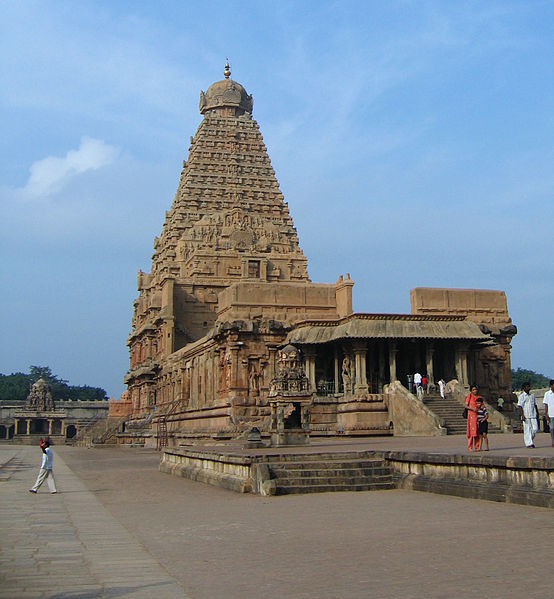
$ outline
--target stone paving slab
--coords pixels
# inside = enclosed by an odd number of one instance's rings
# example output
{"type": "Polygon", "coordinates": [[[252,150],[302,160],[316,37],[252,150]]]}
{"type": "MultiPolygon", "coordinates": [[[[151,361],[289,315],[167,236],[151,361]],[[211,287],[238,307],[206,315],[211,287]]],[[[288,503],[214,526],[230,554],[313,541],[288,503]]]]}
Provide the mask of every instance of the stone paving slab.
{"type": "Polygon", "coordinates": [[[253,495],[241,495],[182,478],[170,477],[158,471],[159,454],[152,450],[119,448],[92,449],[55,446],[54,453],[59,494],[51,496],[46,489],[34,497],[27,492],[35,478],[41,452],[35,448],[17,448],[17,463],[9,469],[10,478],[0,483],[0,599],[44,598],[76,599],[144,597],[163,599],[189,597],[196,599],[338,599],[447,599],[482,595],[489,599],[514,599],[551,596],[551,579],[546,577],[545,564],[552,553],[554,522],[551,510],[400,490],[381,492],[328,493],[264,498],[253,495]],[[52,552],[61,557],[60,563],[50,560],[42,547],[51,540],[52,552]]]}
{"type": "Polygon", "coordinates": [[[0,503],[0,599],[110,599],[123,598],[128,599],[166,599],[187,598],[183,588],[113,516],[66,465],[56,448],[54,470],[59,493],[52,495],[45,483],[34,496],[28,492],[37,474],[41,456],[39,448],[21,446],[14,450],[0,446],[1,464],[0,493],[2,499],[0,503]]]}
{"type": "Polygon", "coordinates": [[[64,459],[118,520],[138,538],[195,599],[343,599],[448,599],[483,595],[488,599],[514,599],[551,596],[551,581],[545,577],[544,558],[552,553],[553,518],[551,510],[408,491],[326,493],[265,498],[253,495],[240,495],[223,489],[158,472],[159,454],[152,450],[120,448],[97,450],[64,447],[58,449],[64,459]],[[524,563],[526,576],[520,574],[524,563]],[[531,564],[525,558],[533,555],[531,564]]]}

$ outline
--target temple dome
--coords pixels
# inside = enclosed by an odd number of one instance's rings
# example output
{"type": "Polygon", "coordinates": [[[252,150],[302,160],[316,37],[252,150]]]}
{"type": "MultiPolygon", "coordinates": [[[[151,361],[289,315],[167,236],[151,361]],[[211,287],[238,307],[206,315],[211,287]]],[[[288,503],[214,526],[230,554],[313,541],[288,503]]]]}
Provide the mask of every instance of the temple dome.
{"type": "Polygon", "coordinates": [[[243,86],[237,82],[229,78],[230,74],[229,66],[227,61],[224,73],[225,79],[215,82],[208,88],[206,92],[201,91],[200,95],[199,110],[203,115],[212,110],[225,114],[229,113],[228,109],[235,115],[239,115],[246,112],[252,114],[253,100],[252,96],[248,94],[243,86]]]}

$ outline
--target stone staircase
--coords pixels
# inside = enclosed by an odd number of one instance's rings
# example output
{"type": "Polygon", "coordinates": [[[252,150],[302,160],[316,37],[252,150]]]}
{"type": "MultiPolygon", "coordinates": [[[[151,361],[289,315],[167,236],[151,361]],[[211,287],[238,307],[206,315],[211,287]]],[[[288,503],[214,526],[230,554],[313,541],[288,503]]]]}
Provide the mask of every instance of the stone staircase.
{"type": "MultiPolygon", "coordinates": [[[[453,398],[447,397],[443,399],[439,394],[432,394],[424,397],[424,404],[435,414],[444,421],[448,434],[465,434],[467,429],[467,421],[462,417],[463,405],[453,398]]],[[[501,432],[500,427],[489,424],[489,433],[501,432]]]]}
{"type": "Polygon", "coordinates": [[[364,491],[393,489],[397,486],[395,477],[392,470],[386,465],[384,460],[379,458],[357,457],[347,454],[340,457],[334,456],[327,459],[321,459],[325,456],[290,456],[290,460],[282,461],[268,462],[271,477],[275,482],[275,495],[343,491],[364,491]]]}

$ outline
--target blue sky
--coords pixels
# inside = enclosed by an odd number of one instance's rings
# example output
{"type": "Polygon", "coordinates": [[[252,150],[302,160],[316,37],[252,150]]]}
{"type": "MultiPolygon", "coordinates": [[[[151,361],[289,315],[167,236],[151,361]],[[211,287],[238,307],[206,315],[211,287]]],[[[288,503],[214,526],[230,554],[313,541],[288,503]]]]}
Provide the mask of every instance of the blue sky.
{"type": "Polygon", "coordinates": [[[511,317],[520,331],[513,341],[512,364],[554,376],[553,322],[554,112],[554,1],[278,1],[239,2],[3,1],[0,25],[0,113],[1,331],[0,373],[27,371],[29,365],[47,365],[71,383],[103,386],[110,395],[119,396],[129,361],[125,341],[129,331],[138,268],[149,272],[153,238],[160,233],[165,211],[170,207],[190,140],[202,118],[198,111],[199,92],[221,77],[228,56],[233,76],[254,96],[254,112],[297,228],[312,280],[332,282],[348,270],[355,281],[355,310],[367,312],[409,312],[409,290],[417,286],[473,287],[506,290],[511,317]]]}

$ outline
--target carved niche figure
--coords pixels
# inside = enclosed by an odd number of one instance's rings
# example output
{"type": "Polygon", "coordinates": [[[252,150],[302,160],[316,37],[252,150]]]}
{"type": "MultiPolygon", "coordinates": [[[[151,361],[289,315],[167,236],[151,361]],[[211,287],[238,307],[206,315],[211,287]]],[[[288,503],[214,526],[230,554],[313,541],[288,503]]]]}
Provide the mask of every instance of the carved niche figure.
{"type": "Polygon", "coordinates": [[[352,376],[351,367],[351,361],[349,357],[345,356],[342,362],[342,379],[343,383],[344,393],[350,393],[351,389],[352,376]]]}
{"type": "Polygon", "coordinates": [[[232,357],[230,353],[231,352],[227,352],[225,358],[225,375],[226,389],[230,389],[231,385],[232,367],[232,357]]]}
{"type": "Polygon", "coordinates": [[[260,382],[261,375],[255,363],[251,363],[249,370],[249,394],[255,396],[259,395],[260,387],[259,380],[260,382]]]}

